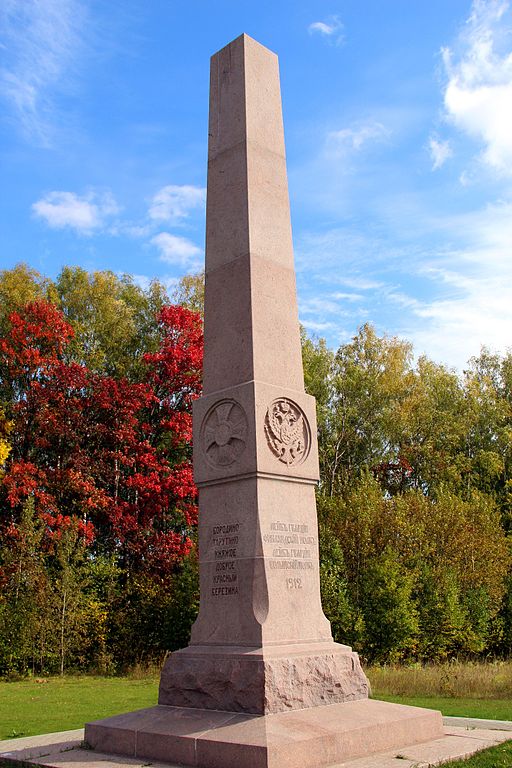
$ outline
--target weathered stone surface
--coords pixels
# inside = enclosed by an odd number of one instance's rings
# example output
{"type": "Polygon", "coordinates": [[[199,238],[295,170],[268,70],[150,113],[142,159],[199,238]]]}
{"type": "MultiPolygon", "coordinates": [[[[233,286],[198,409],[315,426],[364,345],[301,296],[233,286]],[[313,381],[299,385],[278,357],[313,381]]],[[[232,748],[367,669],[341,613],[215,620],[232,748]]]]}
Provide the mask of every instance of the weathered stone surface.
{"type": "Polygon", "coordinates": [[[330,643],[298,647],[289,646],[270,652],[221,649],[217,651],[191,647],[173,654],[167,661],[161,675],[159,704],[259,714],[271,713],[356,700],[368,697],[369,687],[357,655],[346,646],[330,643]]]}
{"type": "Polygon", "coordinates": [[[338,652],[332,651],[317,655],[310,649],[309,653],[299,656],[285,656],[264,660],[266,712],[277,712],[289,709],[302,709],[368,698],[369,690],[368,682],[361,668],[357,654],[349,652],[338,652]]]}

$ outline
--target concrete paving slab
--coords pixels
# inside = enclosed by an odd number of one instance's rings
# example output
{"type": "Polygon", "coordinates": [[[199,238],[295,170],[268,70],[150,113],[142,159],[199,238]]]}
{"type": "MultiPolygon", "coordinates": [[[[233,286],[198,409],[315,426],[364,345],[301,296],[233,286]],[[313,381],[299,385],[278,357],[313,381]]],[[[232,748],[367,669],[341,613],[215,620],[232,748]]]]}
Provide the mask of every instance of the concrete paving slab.
{"type": "Polygon", "coordinates": [[[473,727],[445,727],[445,735],[463,735],[467,738],[484,739],[491,742],[500,743],[512,739],[512,733],[506,731],[502,731],[494,729],[477,729],[473,727]]]}
{"type": "MultiPolygon", "coordinates": [[[[491,728],[494,730],[512,731],[512,720],[491,720],[475,718],[469,718],[449,716],[445,716],[443,719],[443,723],[448,726],[484,729],[491,728]]],[[[511,705],[511,718],[512,716],[512,703],[511,705]]]]}
{"type": "MultiPolygon", "coordinates": [[[[26,764],[51,768],[140,768],[147,767],[147,762],[140,759],[95,752],[81,748],[84,736],[84,728],[71,731],[0,741],[0,763],[15,764],[21,765],[26,764]]],[[[151,762],[152,768],[182,768],[176,764],[151,762]]]]}
{"type": "Polygon", "coordinates": [[[11,753],[14,755],[16,760],[28,760],[50,754],[55,754],[67,749],[71,749],[79,746],[83,740],[84,733],[84,729],[77,729],[68,731],[4,740],[0,741],[0,760],[10,757],[11,753]]]}

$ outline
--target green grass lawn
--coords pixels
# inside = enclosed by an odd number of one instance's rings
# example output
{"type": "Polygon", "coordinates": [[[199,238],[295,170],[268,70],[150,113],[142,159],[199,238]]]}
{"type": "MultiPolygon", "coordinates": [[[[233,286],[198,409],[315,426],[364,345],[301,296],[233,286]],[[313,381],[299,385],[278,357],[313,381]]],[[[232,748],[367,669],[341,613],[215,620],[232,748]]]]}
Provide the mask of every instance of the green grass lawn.
{"type": "Polygon", "coordinates": [[[483,751],[466,760],[459,760],[449,763],[450,768],[512,768],[512,740],[500,745],[483,751]]]}
{"type": "Polygon", "coordinates": [[[77,676],[44,678],[44,682],[38,683],[33,680],[26,680],[18,682],[0,682],[0,739],[34,735],[80,728],[88,721],[157,704],[158,682],[155,678],[139,679],[77,676]]]}
{"type": "Polygon", "coordinates": [[[455,716],[502,720],[512,720],[512,700],[457,698],[434,696],[403,696],[375,693],[374,698],[397,703],[439,710],[446,716],[455,716]]]}

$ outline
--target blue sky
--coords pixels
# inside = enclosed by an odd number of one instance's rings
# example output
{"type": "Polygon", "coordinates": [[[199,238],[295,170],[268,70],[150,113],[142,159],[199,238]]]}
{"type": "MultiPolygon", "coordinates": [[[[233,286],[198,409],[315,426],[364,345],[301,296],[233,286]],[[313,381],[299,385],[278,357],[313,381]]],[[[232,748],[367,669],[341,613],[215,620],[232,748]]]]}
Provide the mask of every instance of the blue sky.
{"type": "Polygon", "coordinates": [[[416,351],[460,370],[483,343],[502,353],[512,342],[512,8],[507,0],[387,0],[258,0],[150,0],[3,0],[0,11],[0,268],[23,261],[52,277],[66,264],[131,273],[143,284],[155,276],[172,286],[182,273],[197,271],[203,261],[209,56],[244,31],[279,54],[301,322],[335,348],[349,339],[363,322],[371,321],[380,332],[412,340],[416,351]]]}

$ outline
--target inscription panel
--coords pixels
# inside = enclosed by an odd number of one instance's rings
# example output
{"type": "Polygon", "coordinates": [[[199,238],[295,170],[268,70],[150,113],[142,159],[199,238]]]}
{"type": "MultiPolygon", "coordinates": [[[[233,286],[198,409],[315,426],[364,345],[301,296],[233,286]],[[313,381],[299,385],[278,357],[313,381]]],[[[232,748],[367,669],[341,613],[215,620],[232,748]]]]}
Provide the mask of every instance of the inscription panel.
{"type": "Polygon", "coordinates": [[[217,524],[212,527],[211,542],[213,553],[213,559],[215,564],[210,591],[212,597],[231,596],[238,595],[239,591],[237,559],[238,555],[240,524],[236,522],[227,524],[217,524]]]}
{"type": "Polygon", "coordinates": [[[288,589],[302,589],[305,583],[304,579],[310,571],[314,571],[315,565],[313,561],[316,550],[316,537],[310,534],[308,524],[278,521],[270,522],[270,530],[263,535],[263,545],[270,569],[280,571],[286,576],[286,585],[288,589]],[[288,572],[295,572],[294,575],[288,575],[288,572]]]}

